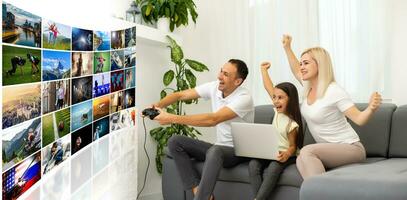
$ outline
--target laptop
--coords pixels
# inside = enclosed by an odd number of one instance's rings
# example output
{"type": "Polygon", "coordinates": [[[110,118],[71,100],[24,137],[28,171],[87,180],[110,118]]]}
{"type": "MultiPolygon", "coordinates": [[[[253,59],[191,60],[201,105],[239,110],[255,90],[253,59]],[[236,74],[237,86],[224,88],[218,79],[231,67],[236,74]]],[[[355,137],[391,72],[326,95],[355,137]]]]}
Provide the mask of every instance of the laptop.
{"type": "Polygon", "coordinates": [[[278,132],[276,128],[270,124],[239,123],[233,122],[231,124],[233,141],[234,143],[235,155],[245,157],[265,159],[272,160],[277,160],[278,152],[279,137],[278,132]]]}

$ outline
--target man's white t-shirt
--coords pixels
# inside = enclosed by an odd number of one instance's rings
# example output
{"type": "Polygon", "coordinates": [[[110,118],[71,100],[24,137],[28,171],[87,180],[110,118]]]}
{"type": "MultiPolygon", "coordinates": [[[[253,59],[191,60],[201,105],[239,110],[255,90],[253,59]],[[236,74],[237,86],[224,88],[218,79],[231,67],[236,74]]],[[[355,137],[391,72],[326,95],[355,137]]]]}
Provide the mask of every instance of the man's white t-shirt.
{"type": "Polygon", "coordinates": [[[327,87],[324,97],[317,99],[313,104],[309,105],[306,98],[301,106],[301,112],[313,137],[317,143],[345,143],[349,144],[360,141],[359,137],[355,131],[348,122],[344,114],[345,111],[354,105],[354,103],[344,89],[334,82],[327,87]]]}
{"type": "Polygon", "coordinates": [[[195,89],[199,96],[205,99],[211,99],[212,112],[216,112],[225,106],[231,109],[235,113],[237,114],[237,117],[227,121],[222,122],[216,125],[217,138],[216,145],[228,146],[233,147],[233,141],[231,131],[231,122],[241,122],[252,123],[254,119],[254,110],[253,101],[251,96],[249,92],[246,88],[240,86],[237,88],[229,95],[225,98],[223,98],[222,93],[218,88],[219,82],[215,81],[196,86],[195,89]]]}

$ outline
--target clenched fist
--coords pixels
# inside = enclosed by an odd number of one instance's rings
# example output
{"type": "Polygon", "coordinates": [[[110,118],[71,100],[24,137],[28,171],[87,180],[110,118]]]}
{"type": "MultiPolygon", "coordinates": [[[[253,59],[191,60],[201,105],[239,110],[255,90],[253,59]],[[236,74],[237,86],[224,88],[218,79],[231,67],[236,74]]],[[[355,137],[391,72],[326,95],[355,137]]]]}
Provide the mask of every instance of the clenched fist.
{"type": "Polygon", "coordinates": [[[291,46],[292,37],[289,35],[284,34],[282,39],[282,43],[284,48],[290,48],[291,46]]]}
{"type": "Polygon", "coordinates": [[[373,111],[376,111],[378,107],[379,107],[382,102],[382,100],[381,95],[377,92],[376,92],[372,94],[370,100],[369,104],[369,108],[373,111]]]}
{"type": "Polygon", "coordinates": [[[271,64],[270,62],[262,62],[261,64],[261,68],[262,70],[266,70],[266,71],[270,68],[271,64]]]}

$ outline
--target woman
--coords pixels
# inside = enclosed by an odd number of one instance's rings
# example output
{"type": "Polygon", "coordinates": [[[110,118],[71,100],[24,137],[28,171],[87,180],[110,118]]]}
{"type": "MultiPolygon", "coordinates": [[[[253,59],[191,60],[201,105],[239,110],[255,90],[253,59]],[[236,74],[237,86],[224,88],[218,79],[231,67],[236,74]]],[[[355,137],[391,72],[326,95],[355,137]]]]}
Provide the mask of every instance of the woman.
{"type": "Polygon", "coordinates": [[[364,125],[371,117],[381,103],[381,96],[377,93],[373,93],[370,100],[369,105],[365,110],[361,111],[356,107],[349,96],[335,81],[331,60],[328,52],[324,49],[320,47],[316,47],[305,50],[301,55],[301,61],[296,58],[291,48],[291,36],[284,35],[282,41],[292,72],[296,78],[305,88],[304,99],[301,108],[301,112],[316,143],[308,145],[302,148],[296,161],[298,169],[304,180],[310,177],[324,173],[326,168],[332,168],[352,163],[362,162],[366,157],[366,153],[364,147],[355,131],[346,120],[346,117],[358,125],[364,125]]]}

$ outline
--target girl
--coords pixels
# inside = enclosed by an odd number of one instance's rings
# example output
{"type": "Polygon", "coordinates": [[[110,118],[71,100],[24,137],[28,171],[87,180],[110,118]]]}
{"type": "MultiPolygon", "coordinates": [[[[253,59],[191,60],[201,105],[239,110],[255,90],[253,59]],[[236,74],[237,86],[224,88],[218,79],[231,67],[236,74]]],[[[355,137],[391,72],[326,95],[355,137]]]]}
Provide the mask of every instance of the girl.
{"type": "Polygon", "coordinates": [[[353,121],[356,125],[364,125],[371,117],[381,103],[381,96],[376,92],[372,94],[369,105],[365,110],[361,111],[356,107],[347,93],[335,81],[331,59],[328,52],[324,49],[320,47],[316,47],[305,50],[301,55],[301,61],[296,58],[291,48],[291,37],[284,34],[282,42],[293,74],[301,84],[305,85],[305,91],[304,100],[301,106],[301,111],[309,129],[316,143],[305,146],[298,157],[296,162],[298,170],[304,179],[324,173],[326,168],[332,168],[352,163],[362,162],[366,157],[366,153],[363,144],[361,143],[358,135],[348,122],[346,117],[353,121]]]}
{"type": "Polygon", "coordinates": [[[256,200],[260,200],[267,199],[275,187],[280,175],[285,167],[295,162],[296,156],[298,153],[298,149],[302,147],[303,143],[303,132],[301,115],[299,105],[299,101],[297,89],[293,84],[286,82],[280,83],[274,87],[267,70],[270,68],[271,64],[267,62],[261,63],[261,72],[264,86],[274,104],[274,112],[275,112],[272,125],[275,126],[280,134],[279,147],[279,154],[276,160],[264,160],[254,159],[249,162],[249,169],[250,179],[252,187],[256,200]]]}

